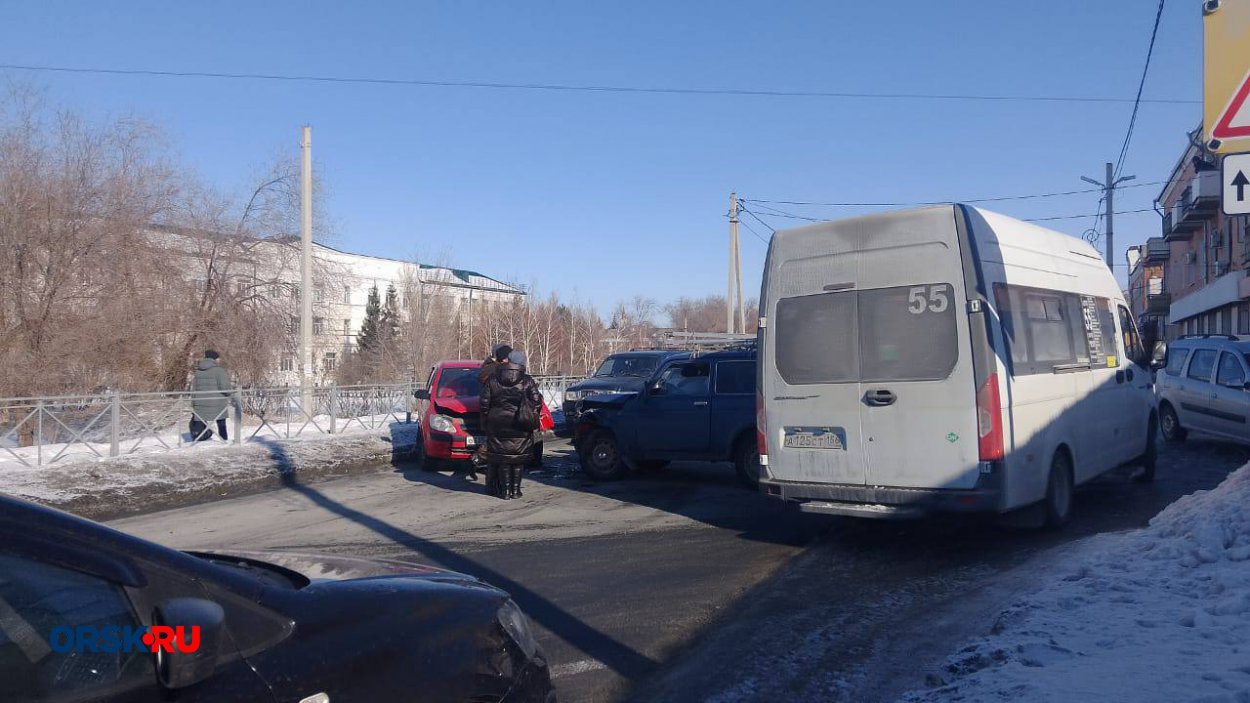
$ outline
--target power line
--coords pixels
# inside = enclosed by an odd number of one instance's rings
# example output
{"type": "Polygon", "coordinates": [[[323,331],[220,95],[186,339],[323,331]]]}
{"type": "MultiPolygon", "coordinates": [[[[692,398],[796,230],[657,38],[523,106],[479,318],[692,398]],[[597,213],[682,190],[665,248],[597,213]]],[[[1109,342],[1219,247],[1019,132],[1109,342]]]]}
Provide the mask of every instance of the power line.
{"type": "MultiPolygon", "coordinates": [[[[768,240],[761,235],[752,227],[746,222],[740,219],[739,222],[742,225],[747,229],[758,239],[762,242],[767,245],[769,243],[768,240]]],[[[741,212],[745,212],[745,210],[740,207],[739,210],[741,212]]]]}
{"type": "MultiPolygon", "coordinates": [[[[810,222],[829,222],[829,218],[814,218],[778,210],[774,208],[768,208],[774,211],[761,213],[765,216],[800,220],[810,222]]],[[[1030,222],[1039,222],[1102,217],[1102,212],[1095,214],[1066,215],[1034,218],[1024,218],[1023,221],[1030,222]]],[[[1112,214],[1130,214],[1154,211],[1153,207],[1123,211],[1117,211],[1112,214]]]]}
{"type": "MultiPolygon", "coordinates": [[[[1102,192],[1102,188],[1092,188],[1067,191],[1021,195],[975,198],[964,198],[936,201],[886,202],[824,202],[757,199],[744,198],[742,202],[749,202],[757,204],[774,204],[835,207],[898,207],[940,205],[951,203],[977,203],[1011,201],[1067,196],[1097,192],[1102,192]]],[[[1162,184],[1167,181],[1153,181],[1118,187],[1123,188],[1143,187],[1162,184]]]]}
{"type": "Polygon", "coordinates": [[[1117,162],[1114,172],[1114,178],[1119,178],[1124,166],[1132,136],[1134,132],[1143,90],[1148,74],[1162,14],[1166,0],[1159,0],[1147,54],[1144,65],[1128,127],[1117,162]]]}
{"type": "Polygon", "coordinates": [[[887,93],[721,88],[681,88],[646,86],[465,81],[254,73],[241,73],[206,71],[182,71],[13,64],[0,64],[0,69],[39,72],[179,78],[200,78],[399,86],[473,88],[515,90],[723,96],[855,99],[1080,103],[1145,103],[1185,105],[1200,104],[1200,100],[1162,98],[1133,100],[1126,98],[1097,96],[953,94],[925,93],[887,93]]]}

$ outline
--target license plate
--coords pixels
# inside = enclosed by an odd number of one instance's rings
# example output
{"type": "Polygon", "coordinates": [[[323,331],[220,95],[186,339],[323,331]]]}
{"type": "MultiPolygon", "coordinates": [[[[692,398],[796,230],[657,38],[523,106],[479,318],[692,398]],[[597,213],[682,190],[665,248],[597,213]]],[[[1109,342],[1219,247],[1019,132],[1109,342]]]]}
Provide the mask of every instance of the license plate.
{"type": "Polygon", "coordinates": [[[785,432],[783,446],[787,448],[812,449],[845,450],[844,432],[839,428],[787,428],[785,432]]]}

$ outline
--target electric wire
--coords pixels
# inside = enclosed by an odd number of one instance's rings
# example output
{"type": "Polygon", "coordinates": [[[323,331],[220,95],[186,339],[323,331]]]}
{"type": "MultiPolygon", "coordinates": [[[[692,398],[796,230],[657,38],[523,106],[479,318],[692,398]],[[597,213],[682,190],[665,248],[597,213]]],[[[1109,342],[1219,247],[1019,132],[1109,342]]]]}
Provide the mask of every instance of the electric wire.
{"type": "Polygon", "coordinates": [[[1201,104],[1200,100],[1172,98],[1143,98],[1136,100],[1128,98],[1100,96],[1044,95],[1015,95],[830,91],[734,88],[694,88],[676,87],[484,81],[386,78],[361,76],[331,76],[307,74],[277,74],[250,72],[183,71],[5,63],[0,65],[0,69],[34,72],[182,78],[197,78],[397,86],[471,88],[508,90],[684,95],[759,97],[899,100],[931,100],[1009,102],[1088,103],[1120,104],[1143,103],[1186,105],[1201,104]]]}

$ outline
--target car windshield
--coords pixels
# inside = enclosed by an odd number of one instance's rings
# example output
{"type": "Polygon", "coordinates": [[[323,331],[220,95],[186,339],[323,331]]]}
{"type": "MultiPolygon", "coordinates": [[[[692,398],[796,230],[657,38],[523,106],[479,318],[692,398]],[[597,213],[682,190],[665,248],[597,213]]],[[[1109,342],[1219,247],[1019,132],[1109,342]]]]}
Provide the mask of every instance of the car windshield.
{"type": "Polygon", "coordinates": [[[438,384],[436,397],[443,398],[452,398],[475,397],[480,395],[480,386],[478,378],[479,368],[448,368],[443,370],[438,384]]]}
{"type": "Polygon", "coordinates": [[[649,377],[655,370],[658,364],[658,358],[646,356],[620,356],[607,358],[595,373],[593,377],[617,377],[634,376],[649,377]]]}

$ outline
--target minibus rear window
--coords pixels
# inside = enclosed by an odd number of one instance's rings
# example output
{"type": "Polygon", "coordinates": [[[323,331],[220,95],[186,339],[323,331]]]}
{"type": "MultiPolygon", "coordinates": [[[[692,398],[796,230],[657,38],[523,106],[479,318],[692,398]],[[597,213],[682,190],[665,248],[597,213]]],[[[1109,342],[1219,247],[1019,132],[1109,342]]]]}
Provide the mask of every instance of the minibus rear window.
{"type": "Polygon", "coordinates": [[[857,291],[848,291],[782,299],[778,302],[776,329],[776,363],[782,378],[790,385],[819,384],[823,383],[938,380],[948,377],[959,360],[955,311],[962,306],[950,284],[939,283],[857,291]]]}

